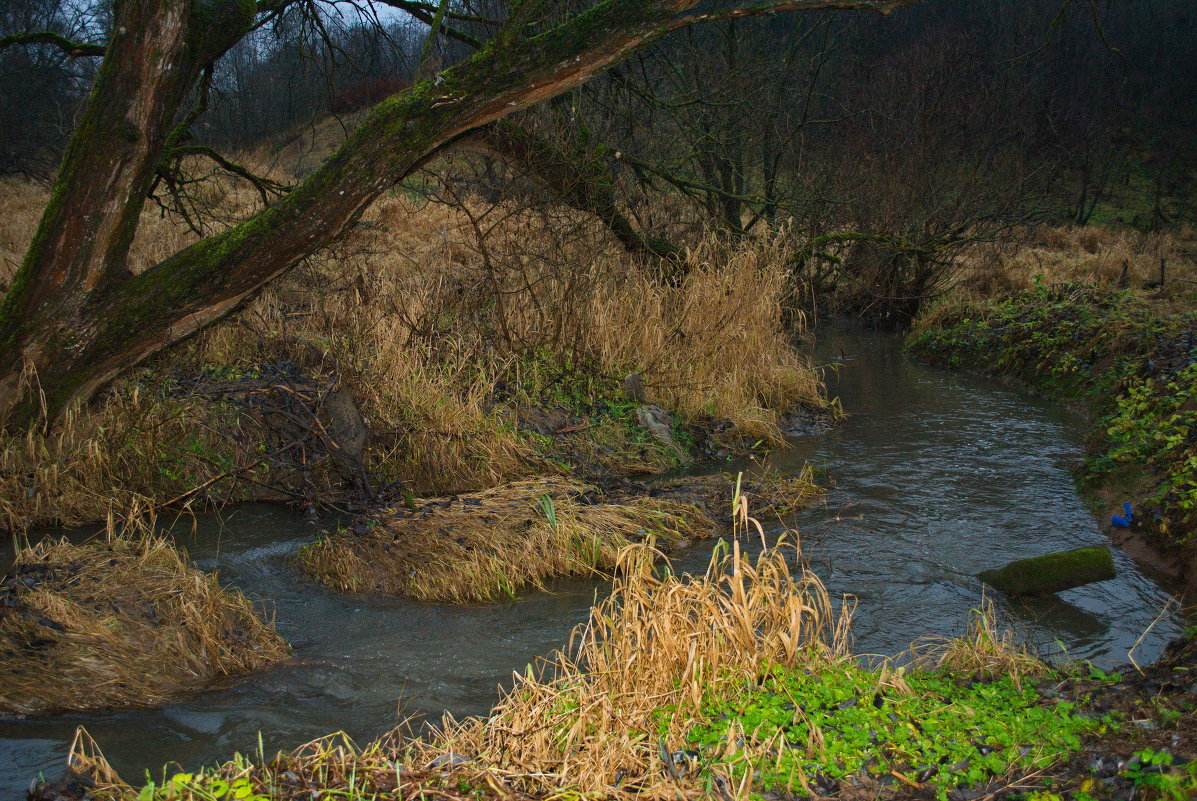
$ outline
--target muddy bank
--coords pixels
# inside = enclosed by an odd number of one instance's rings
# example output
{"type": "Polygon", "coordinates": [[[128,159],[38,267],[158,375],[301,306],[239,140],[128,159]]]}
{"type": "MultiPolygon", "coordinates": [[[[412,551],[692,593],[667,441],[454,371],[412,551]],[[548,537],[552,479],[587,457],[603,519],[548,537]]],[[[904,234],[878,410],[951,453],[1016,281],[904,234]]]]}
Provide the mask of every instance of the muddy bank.
{"type": "Polygon", "coordinates": [[[1191,630],[1188,636],[1172,642],[1158,661],[1142,667],[1124,665],[1119,676],[1099,671],[1044,685],[1042,690],[1072,701],[1092,715],[1114,715],[1121,724],[1085,738],[1084,749],[1063,765],[1036,778],[1036,784],[1072,799],[1165,799],[1169,801],[1197,797],[1197,641],[1191,630]]]}

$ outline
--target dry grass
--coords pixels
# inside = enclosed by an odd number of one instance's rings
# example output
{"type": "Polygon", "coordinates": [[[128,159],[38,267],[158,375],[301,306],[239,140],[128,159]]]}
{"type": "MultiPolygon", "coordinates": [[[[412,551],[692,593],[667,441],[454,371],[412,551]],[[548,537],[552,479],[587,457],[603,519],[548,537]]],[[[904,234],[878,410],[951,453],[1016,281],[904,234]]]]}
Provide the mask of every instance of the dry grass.
{"type": "MultiPolygon", "coordinates": [[[[418,496],[478,490],[554,470],[544,460],[579,458],[621,473],[666,466],[629,441],[547,452],[514,425],[509,401],[496,399],[496,386],[518,387],[527,360],[579,365],[615,392],[624,374],[641,371],[649,399],[690,423],[713,419],[734,422],[725,438],[740,443],[780,445],[779,415],[799,405],[822,406],[820,377],[791,345],[781,315],[786,247],[781,240],[734,244],[710,238],[690,255],[688,277],[678,286],[663,287],[645,266],[630,261],[591,220],[565,220],[568,235],[548,230],[536,213],[502,205],[490,211],[430,204],[400,192],[380,198],[348,239],[310,259],[262,293],[247,309],[121,385],[103,402],[78,411],[50,435],[0,436],[0,477],[6,527],[77,521],[103,516],[105,498],[134,496],[159,504],[209,479],[241,458],[240,444],[220,441],[230,428],[226,411],[199,399],[169,400],[161,388],[173,377],[216,371],[246,371],[262,363],[303,362],[313,347],[340,366],[341,380],[358,401],[371,432],[365,462],[380,484],[397,479],[418,496]],[[494,214],[485,250],[475,240],[475,217],[494,214]],[[155,464],[185,443],[181,466],[155,464]]],[[[0,287],[10,276],[37,224],[46,192],[25,182],[0,182],[0,287]]],[[[179,223],[148,209],[133,247],[133,268],[139,270],[196,238],[179,223]]],[[[257,201],[246,188],[218,178],[202,190],[222,221],[247,215],[257,201]]],[[[224,484],[201,496],[203,501],[242,496],[224,484]]],[[[597,428],[573,436],[576,441],[601,433],[597,428]]]]}
{"type": "Polygon", "coordinates": [[[730,553],[718,551],[706,576],[695,580],[653,573],[651,551],[637,546],[625,551],[613,595],[594,609],[589,623],[578,630],[568,647],[557,654],[541,675],[524,675],[485,720],[448,721],[429,746],[427,754],[450,752],[468,755],[502,773],[515,788],[535,794],[565,787],[604,797],[696,797],[704,792],[697,782],[679,783],[663,768],[660,752],[684,741],[683,735],[701,715],[702,696],[723,683],[753,682],[770,666],[826,666],[847,658],[849,614],[838,612],[815,575],[793,567],[794,547],[766,551],[754,564],[743,557],[735,540],[730,553]],[[659,732],[656,711],[671,708],[670,731],[659,732]]]}
{"type": "Polygon", "coordinates": [[[361,535],[341,530],[304,549],[298,557],[303,572],[336,590],[378,592],[432,601],[477,602],[513,596],[527,587],[541,587],[548,578],[593,573],[614,568],[621,550],[631,543],[649,540],[666,544],[713,534],[713,524],[695,507],[665,499],[637,498],[617,503],[603,503],[592,488],[560,478],[511,483],[476,493],[424,500],[376,517],[370,530],[361,535]]]}
{"type": "Polygon", "coordinates": [[[815,482],[813,471],[808,465],[795,475],[786,475],[768,466],[755,473],[734,475],[727,473],[689,476],[660,481],[653,484],[653,490],[661,496],[702,506],[716,520],[730,524],[737,522],[749,525],[756,533],[756,519],[774,519],[784,523],[788,515],[806,507],[825,493],[826,489],[815,482]]]}
{"type": "Polygon", "coordinates": [[[114,535],[111,526],[105,538],[76,546],[65,540],[49,540],[21,549],[11,573],[0,587],[0,713],[22,715],[158,704],[179,693],[198,689],[218,678],[248,673],[286,657],[287,645],[240,592],[223,590],[215,577],[190,568],[167,540],[147,533],[114,535]]]}
{"type": "Polygon", "coordinates": [[[914,665],[922,669],[944,671],[981,680],[988,680],[1009,675],[1017,683],[1026,678],[1040,678],[1049,672],[1048,666],[1031,652],[1013,631],[998,627],[995,608],[991,600],[983,599],[980,607],[971,612],[964,636],[956,638],[925,638],[910,646],[914,665]]]}
{"type": "Polygon", "coordinates": [[[1160,258],[1167,259],[1168,279],[1197,279],[1197,246],[1190,232],[1171,233],[1167,232],[1141,233],[1136,231],[1095,226],[1061,227],[1042,225],[1025,232],[1012,243],[979,246],[962,258],[962,289],[986,295],[998,292],[1030,288],[1038,280],[1049,285],[1059,283],[1116,283],[1126,265],[1129,285],[1137,288],[1142,282],[1158,278],[1160,258]]]}
{"type": "MultiPolygon", "coordinates": [[[[996,295],[1030,289],[1037,285],[1054,286],[1065,284],[1090,285],[1116,285],[1126,264],[1128,287],[1137,289],[1158,278],[1160,258],[1167,260],[1166,276],[1170,287],[1190,287],[1197,282],[1197,240],[1189,230],[1177,233],[1159,232],[1148,234],[1093,226],[1060,228],[1043,225],[1027,231],[1025,237],[1013,244],[981,245],[962,257],[960,280],[945,296],[923,307],[911,330],[915,334],[940,327],[945,322],[982,316],[996,295]]],[[[1157,306],[1174,302],[1165,298],[1154,301],[1157,306]]]]}
{"type": "Polygon", "coordinates": [[[213,480],[247,462],[247,455],[236,446],[234,436],[242,424],[234,409],[196,399],[172,399],[155,390],[144,390],[132,382],[122,383],[90,409],[71,408],[50,432],[37,428],[24,433],[0,434],[0,527],[16,531],[34,525],[55,524],[67,526],[102,519],[111,507],[126,508],[134,504],[151,505],[204,487],[197,499],[212,501],[236,499],[236,488],[213,480]]]}

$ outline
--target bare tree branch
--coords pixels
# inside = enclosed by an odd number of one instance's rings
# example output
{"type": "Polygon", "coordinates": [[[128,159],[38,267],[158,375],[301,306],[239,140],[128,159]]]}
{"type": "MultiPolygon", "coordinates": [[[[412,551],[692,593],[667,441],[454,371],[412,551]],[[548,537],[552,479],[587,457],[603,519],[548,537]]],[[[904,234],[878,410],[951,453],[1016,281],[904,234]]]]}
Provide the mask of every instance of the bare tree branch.
{"type": "Polygon", "coordinates": [[[104,56],[107,48],[103,45],[72,41],[61,35],[50,31],[13,34],[0,37],[0,51],[12,46],[27,45],[48,44],[56,47],[71,58],[104,56]]]}
{"type": "Polygon", "coordinates": [[[441,15],[441,9],[431,3],[408,0],[377,0],[382,4],[405,12],[417,20],[449,38],[454,39],[475,49],[481,49],[485,43],[480,39],[445,21],[472,23],[498,27],[502,25],[502,21],[484,17],[460,13],[447,9],[441,15]]]}

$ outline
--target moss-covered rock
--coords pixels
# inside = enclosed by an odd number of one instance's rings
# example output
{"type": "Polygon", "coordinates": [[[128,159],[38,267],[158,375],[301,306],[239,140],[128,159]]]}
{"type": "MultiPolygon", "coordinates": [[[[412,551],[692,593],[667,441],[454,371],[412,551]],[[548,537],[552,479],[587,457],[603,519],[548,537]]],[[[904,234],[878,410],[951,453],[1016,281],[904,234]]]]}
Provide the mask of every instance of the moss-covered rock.
{"type": "Polygon", "coordinates": [[[988,584],[1011,595],[1036,595],[1052,593],[1116,577],[1111,551],[1104,547],[1088,547],[1014,561],[1000,569],[983,571],[978,577],[988,584]]]}

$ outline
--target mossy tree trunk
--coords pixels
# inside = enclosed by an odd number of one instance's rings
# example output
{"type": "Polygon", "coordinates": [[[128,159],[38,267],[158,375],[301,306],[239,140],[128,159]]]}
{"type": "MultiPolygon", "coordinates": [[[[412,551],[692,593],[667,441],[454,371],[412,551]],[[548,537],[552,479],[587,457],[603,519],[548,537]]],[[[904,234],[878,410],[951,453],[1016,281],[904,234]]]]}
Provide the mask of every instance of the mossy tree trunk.
{"type": "MultiPolygon", "coordinates": [[[[106,55],[63,158],[50,199],[30,247],[0,307],[0,418],[29,419],[41,401],[37,394],[17,392],[27,366],[37,371],[49,410],[57,412],[71,397],[89,395],[114,373],[91,361],[111,300],[133,278],[127,266],[129,249],[166,141],[201,71],[240,39],[252,23],[256,10],[253,0],[117,0],[106,55]]],[[[120,343],[109,340],[110,363],[120,362],[120,343]]]]}
{"type": "MultiPolygon", "coordinates": [[[[66,152],[58,180],[32,245],[0,307],[0,422],[21,425],[36,419],[43,404],[52,420],[74,399],[86,399],[122,371],[232,312],[267,282],[342,234],[379,194],[467,132],[576,87],[596,73],[670,31],[695,22],[801,9],[860,8],[887,11],[910,0],[750,0],[705,13],[693,11],[699,0],[603,0],[559,24],[549,25],[550,10],[536,11],[544,20],[514,12],[507,26],[470,59],[380,103],[340,149],[312,175],[281,200],[234,227],[193,244],[138,275],[127,270],[128,252],[147,193],[179,109],[204,68],[249,30],[255,10],[251,0],[117,0],[114,30],[93,90],[66,152]],[[39,393],[23,392],[24,377],[35,375],[39,393]]],[[[542,8],[533,2],[512,8],[542,8]]]]}

